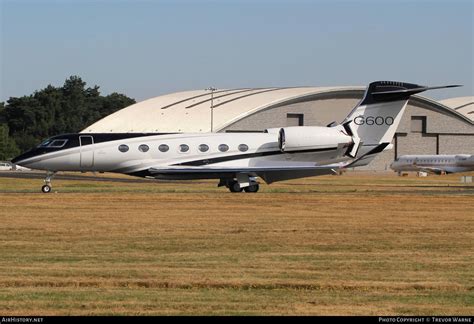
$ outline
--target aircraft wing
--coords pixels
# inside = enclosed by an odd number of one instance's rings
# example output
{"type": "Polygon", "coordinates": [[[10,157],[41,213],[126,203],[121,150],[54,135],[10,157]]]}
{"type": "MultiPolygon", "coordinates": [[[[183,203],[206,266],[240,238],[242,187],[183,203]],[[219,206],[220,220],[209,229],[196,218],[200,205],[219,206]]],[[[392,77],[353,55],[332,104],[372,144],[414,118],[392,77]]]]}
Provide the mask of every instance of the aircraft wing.
{"type": "Polygon", "coordinates": [[[237,168],[227,167],[195,167],[185,166],[187,167],[179,166],[153,167],[149,169],[150,173],[164,173],[162,174],[171,173],[204,173],[209,172],[216,173],[214,172],[231,173],[247,173],[251,172],[274,171],[281,171],[304,170],[326,170],[337,169],[337,165],[323,165],[321,166],[303,166],[281,167],[241,167],[237,168]]]}
{"type": "Polygon", "coordinates": [[[274,167],[245,167],[241,168],[223,167],[189,167],[177,166],[153,167],[148,170],[153,177],[165,179],[190,179],[213,178],[233,178],[238,173],[245,173],[251,176],[258,176],[268,183],[285,180],[313,176],[321,175],[336,174],[338,169],[338,165],[326,165],[324,166],[274,167]]]}

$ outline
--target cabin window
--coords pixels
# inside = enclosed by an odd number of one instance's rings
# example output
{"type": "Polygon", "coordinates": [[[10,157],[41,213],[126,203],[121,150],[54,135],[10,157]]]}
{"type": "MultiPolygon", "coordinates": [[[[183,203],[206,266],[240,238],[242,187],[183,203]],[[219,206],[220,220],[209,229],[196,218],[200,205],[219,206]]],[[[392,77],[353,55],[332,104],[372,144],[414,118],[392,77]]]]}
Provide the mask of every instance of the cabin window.
{"type": "Polygon", "coordinates": [[[189,146],[185,144],[181,144],[179,147],[180,152],[188,152],[189,150],[189,146]]]}
{"type": "Polygon", "coordinates": [[[138,148],[140,152],[147,152],[149,150],[149,146],[144,144],[143,144],[138,147],[138,148]]]}
{"type": "Polygon", "coordinates": [[[224,152],[228,151],[229,150],[229,146],[225,144],[220,144],[218,147],[219,151],[224,152]]]}
{"type": "Polygon", "coordinates": [[[123,144],[119,146],[118,149],[119,151],[124,153],[128,151],[129,149],[130,148],[126,145],[123,144]]]}
{"type": "Polygon", "coordinates": [[[249,148],[248,145],[244,144],[240,144],[238,147],[239,151],[244,152],[248,151],[249,148]]]}
{"type": "Polygon", "coordinates": [[[199,148],[199,151],[203,152],[207,152],[209,150],[209,146],[205,144],[200,144],[198,148],[199,148]]]}
{"type": "Polygon", "coordinates": [[[158,148],[160,152],[167,152],[169,150],[169,146],[165,144],[160,144],[158,148]]]}
{"type": "Polygon", "coordinates": [[[53,140],[48,146],[48,147],[53,148],[60,148],[64,146],[66,144],[67,140],[68,139],[60,139],[56,140],[53,140]]]}

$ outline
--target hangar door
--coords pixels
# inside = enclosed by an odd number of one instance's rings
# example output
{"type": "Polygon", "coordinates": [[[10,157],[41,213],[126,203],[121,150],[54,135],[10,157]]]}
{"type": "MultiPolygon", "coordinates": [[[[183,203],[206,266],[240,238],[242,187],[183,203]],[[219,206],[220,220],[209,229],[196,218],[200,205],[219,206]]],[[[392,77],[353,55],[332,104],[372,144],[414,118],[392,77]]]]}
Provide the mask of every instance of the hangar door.
{"type": "Polygon", "coordinates": [[[80,147],[80,167],[84,169],[90,168],[93,166],[94,162],[94,151],[92,147],[92,144],[94,144],[93,137],[91,136],[81,136],[79,137],[80,147]]]}

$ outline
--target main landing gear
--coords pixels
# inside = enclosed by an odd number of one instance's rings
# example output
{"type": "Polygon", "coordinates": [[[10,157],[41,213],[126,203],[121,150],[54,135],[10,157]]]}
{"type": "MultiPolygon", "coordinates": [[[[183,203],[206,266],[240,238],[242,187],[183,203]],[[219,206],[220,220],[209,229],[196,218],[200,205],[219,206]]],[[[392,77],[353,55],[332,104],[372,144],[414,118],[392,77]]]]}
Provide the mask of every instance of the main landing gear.
{"type": "Polygon", "coordinates": [[[240,192],[244,191],[250,193],[254,193],[258,192],[259,188],[259,184],[256,180],[255,177],[247,177],[247,179],[246,180],[240,179],[236,180],[232,179],[233,180],[227,180],[221,179],[221,180],[218,185],[220,188],[220,186],[224,186],[228,188],[231,193],[240,192]],[[243,180],[244,181],[239,181],[239,180],[243,180]]]}
{"type": "Polygon", "coordinates": [[[54,176],[56,173],[57,172],[48,171],[46,175],[46,177],[44,181],[45,184],[42,186],[41,191],[44,193],[50,193],[52,189],[52,186],[51,181],[54,176]]]}
{"type": "Polygon", "coordinates": [[[242,188],[238,181],[232,180],[234,181],[229,182],[229,183],[227,186],[230,192],[240,192],[244,191],[250,193],[254,193],[258,192],[259,188],[259,184],[255,181],[250,182],[250,185],[242,188]]]}
{"type": "Polygon", "coordinates": [[[244,188],[244,190],[245,192],[254,193],[258,192],[259,188],[259,184],[255,182],[249,186],[244,188]]]}
{"type": "Polygon", "coordinates": [[[243,188],[241,188],[239,183],[236,181],[230,181],[227,186],[231,193],[232,192],[242,192],[243,190],[243,188]]]}

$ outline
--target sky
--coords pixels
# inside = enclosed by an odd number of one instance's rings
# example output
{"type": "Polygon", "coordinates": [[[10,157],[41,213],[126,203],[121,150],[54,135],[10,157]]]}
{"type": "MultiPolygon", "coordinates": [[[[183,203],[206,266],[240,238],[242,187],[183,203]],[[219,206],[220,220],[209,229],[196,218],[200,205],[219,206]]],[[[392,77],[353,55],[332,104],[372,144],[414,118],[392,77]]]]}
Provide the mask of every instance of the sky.
{"type": "Polygon", "coordinates": [[[426,92],[427,96],[436,99],[474,95],[474,0],[371,1],[367,0],[338,1],[280,0],[203,1],[77,0],[0,0],[0,102],[12,97],[28,95],[49,85],[62,86],[68,76],[78,75],[90,86],[99,85],[103,96],[115,92],[123,93],[139,101],[167,93],[212,87],[225,88],[291,86],[362,86],[376,80],[392,80],[428,85],[463,84],[464,87],[426,92]]]}

